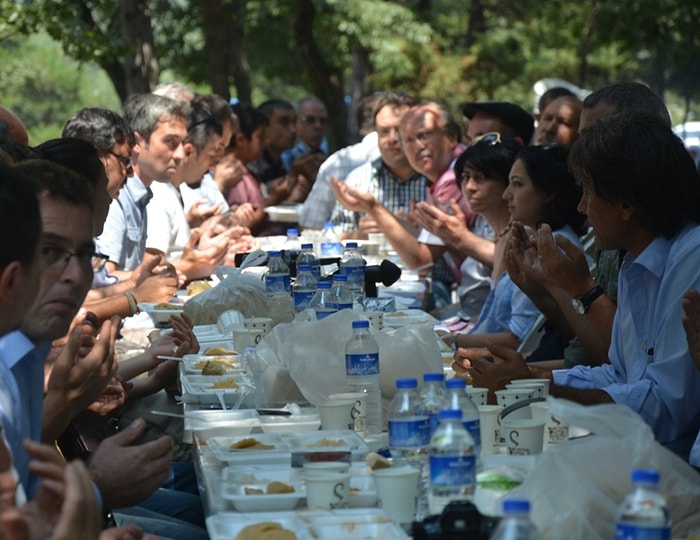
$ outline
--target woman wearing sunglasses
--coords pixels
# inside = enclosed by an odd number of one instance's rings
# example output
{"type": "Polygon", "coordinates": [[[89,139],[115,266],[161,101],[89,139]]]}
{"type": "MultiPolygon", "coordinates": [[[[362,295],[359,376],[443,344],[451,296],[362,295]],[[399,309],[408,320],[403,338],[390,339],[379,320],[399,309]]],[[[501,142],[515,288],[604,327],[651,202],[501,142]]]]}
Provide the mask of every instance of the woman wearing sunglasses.
{"type": "Polygon", "coordinates": [[[568,170],[564,151],[557,147],[525,147],[518,152],[510,169],[507,185],[488,167],[480,166],[477,158],[488,149],[493,151],[510,145],[495,134],[487,134],[467,149],[457,162],[455,168],[466,197],[473,210],[483,216],[496,234],[496,241],[492,279],[492,289],[470,333],[455,336],[455,344],[460,347],[482,347],[491,342],[516,349],[531,329],[539,314],[534,304],[513,282],[505,270],[505,258],[511,236],[511,221],[534,232],[541,223],[548,223],[555,232],[580,245],[580,235],[585,232],[585,218],[575,210],[581,190],[568,170]],[[495,196],[500,190],[501,200],[497,201],[495,196]]]}

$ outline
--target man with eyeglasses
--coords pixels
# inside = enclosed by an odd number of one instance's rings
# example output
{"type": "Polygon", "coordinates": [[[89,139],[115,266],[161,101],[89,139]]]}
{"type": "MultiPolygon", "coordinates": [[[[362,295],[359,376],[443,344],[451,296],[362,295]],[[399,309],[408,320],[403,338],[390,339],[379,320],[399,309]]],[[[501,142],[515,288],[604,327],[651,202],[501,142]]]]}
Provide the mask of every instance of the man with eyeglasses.
{"type": "Polygon", "coordinates": [[[282,160],[286,170],[291,173],[295,170],[302,174],[308,174],[313,176],[310,180],[314,180],[321,164],[328,155],[328,144],[326,138],[328,119],[327,111],[324,103],[314,96],[306,96],[295,101],[294,105],[297,115],[297,139],[295,145],[290,149],[283,151],[282,160]]]}

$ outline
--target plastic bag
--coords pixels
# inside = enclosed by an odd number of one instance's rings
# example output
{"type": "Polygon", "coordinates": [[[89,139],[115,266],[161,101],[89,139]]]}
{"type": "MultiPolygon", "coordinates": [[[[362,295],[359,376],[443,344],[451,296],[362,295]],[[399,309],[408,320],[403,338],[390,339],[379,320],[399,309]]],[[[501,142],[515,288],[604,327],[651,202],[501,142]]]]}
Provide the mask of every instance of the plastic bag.
{"type": "Polygon", "coordinates": [[[660,472],[660,489],[667,498],[673,523],[673,538],[686,537],[689,531],[700,525],[700,475],[683,460],[656,442],[653,433],[644,420],[627,406],[615,404],[587,406],[549,397],[548,401],[551,414],[566,420],[569,424],[590,431],[591,435],[549,447],[547,451],[539,455],[531,472],[523,484],[509,493],[509,497],[523,497],[531,500],[531,518],[544,539],[607,539],[615,537],[615,510],[631,487],[630,475],[633,468],[655,468],[660,472]]]}
{"type": "Polygon", "coordinates": [[[222,266],[217,269],[216,274],[220,281],[216,286],[209,289],[188,300],[184,306],[184,311],[192,320],[195,325],[216,324],[220,315],[227,310],[238,310],[246,317],[271,317],[274,325],[280,322],[290,322],[294,316],[293,304],[290,294],[287,298],[280,295],[268,295],[263,282],[258,277],[241,272],[246,267],[257,263],[261,257],[266,256],[265,252],[254,252],[247,257],[239,269],[222,266]]]}
{"type": "MultiPolygon", "coordinates": [[[[256,381],[257,391],[263,394],[256,403],[263,401],[279,403],[296,394],[300,394],[309,402],[314,405],[327,399],[330,394],[346,391],[344,349],[352,333],[351,322],[363,318],[363,313],[350,310],[343,310],[319,321],[310,317],[308,312],[300,313],[292,324],[279,324],[258,344],[257,355],[260,363],[256,381]]],[[[378,342],[380,357],[380,386],[385,408],[395,393],[395,379],[402,377],[414,377],[420,380],[424,372],[442,372],[442,360],[432,324],[418,324],[381,332],[374,329],[369,330],[378,342]]]]}

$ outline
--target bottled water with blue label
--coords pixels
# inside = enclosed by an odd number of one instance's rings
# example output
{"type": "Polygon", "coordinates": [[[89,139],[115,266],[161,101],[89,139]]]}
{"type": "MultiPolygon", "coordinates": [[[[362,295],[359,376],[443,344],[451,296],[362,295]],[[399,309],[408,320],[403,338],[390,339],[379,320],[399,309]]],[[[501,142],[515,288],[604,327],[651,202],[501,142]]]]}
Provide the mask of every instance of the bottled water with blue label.
{"type": "Polygon", "coordinates": [[[659,490],[659,473],[652,469],[634,469],[631,474],[633,487],[618,508],[616,516],[616,540],[671,540],[671,518],[666,500],[659,490]]]}
{"type": "Polygon", "coordinates": [[[301,246],[301,250],[298,255],[296,260],[297,268],[301,265],[305,264],[310,265],[312,269],[311,271],[317,282],[320,278],[320,263],[313,250],[313,243],[303,243],[301,246]]]}
{"type": "Polygon", "coordinates": [[[532,523],[530,519],[530,504],[528,500],[522,499],[505,499],[502,504],[503,516],[497,527],[488,540],[539,540],[541,537],[532,523]]]}
{"type": "Polygon", "coordinates": [[[320,320],[336,312],[337,310],[333,304],[330,295],[331,282],[326,281],[319,281],[317,284],[317,288],[316,292],[309,302],[309,307],[314,309],[317,319],[320,320]]]}
{"type": "Polygon", "coordinates": [[[443,409],[458,409],[462,411],[462,421],[465,428],[469,433],[474,441],[477,456],[479,455],[481,446],[479,414],[478,409],[466,394],[466,382],[463,378],[456,377],[445,382],[446,394],[446,398],[443,404],[443,409]]]}
{"type": "Polygon", "coordinates": [[[321,257],[340,257],[344,251],[339,237],[335,230],[333,222],[330,221],[325,223],[323,231],[320,238],[321,257]]]}
{"type": "Polygon", "coordinates": [[[269,253],[268,270],[265,279],[266,290],[269,292],[290,292],[290,271],[288,266],[281,256],[281,251],[270,251],[269,253]]]}
{"type": "Polygon", "coordinates": [[[365,279],[364,272],[366,263],[359,252],[357,242],[347,242],[345,249],[340,262],[340,268],[347,277],[347,284],[353,299],[361,302],[364,296],[364,285],[365,279]]]}
{"type": "Polygon", "coordinates": [[[417,379],[405,378],[396,380],[396,393],[389,407],[388,418],[389,446],[393,461],[399,465],[412,465],[423,472],[426,468],[428,451],[430,440],[430,424],[428,415],[424,413],[419,413],[417,409],[418,402],[417,385],[417,379]]]}
{"type": "Polygon", "coordinates": [[[369,331],[369,321],[364,320],[352,321],[353,333],[345,348],[346,375],[347,384],[351,392],[361,392],[366,394],[366,410],[365,431],[366,435],[375,435],[381,433],[383,425],[382,420],[382,412],[381,395],[379,385],[379,377],[380,369],[378,344],[369,331]]]}
{"type": "Polygon", "coordinates": [[[438,415],[443,406],[446,396],[444,385],[444,373],[427,373],[423,375],[423,386],[419,393],[418,404],[418,408],[419,412],[427,414],[430,419],[430,436],[433,435],[439,424],[438,415]]]}
{"type": "Polygon", "coordinates": [[[462,424],[462,411],[458,409],[440,410],[439,416],[440,424],[431,439],[429,454],[429,508],[431,514],[440,514],[448,503],[455,500],[469,500],[473,498],[476,482],[476,459],[474,441],[462,424]]]}
{"type": "Polygon", "coordinates": [[[353,299],[347,284],[347,276],[341,273],[338,273],[333,276],[333,280],[330,293],[331,300],[332,304],[336,309],[338,311],[345,309],[353,309],[353,299]]]}
{"type": "Polygon", "coordinates": [[[312,273],[312,267],[309,265],[297,265],[297,275],[292,289],[293,293],[294,310],[299,313],[309,307],[309,303],[316,291],[317,282],[312,273]]]}

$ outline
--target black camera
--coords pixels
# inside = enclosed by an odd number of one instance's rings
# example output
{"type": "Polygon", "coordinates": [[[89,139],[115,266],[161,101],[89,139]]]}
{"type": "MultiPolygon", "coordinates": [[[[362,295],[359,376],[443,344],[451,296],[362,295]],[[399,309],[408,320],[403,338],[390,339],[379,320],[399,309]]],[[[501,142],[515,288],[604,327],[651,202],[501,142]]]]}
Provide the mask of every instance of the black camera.
{"type": "Polygon", "coordinates": [[[451,501],[443,510],[441,514],[429,516],[420,522],[413,522],[411,529],[413,540],[487,540],[501,519],[482,515],[472,502],[462,501],[451,501]]]}

